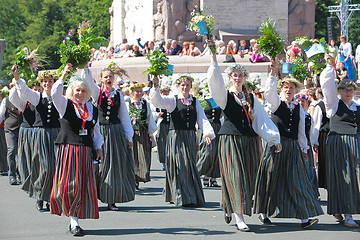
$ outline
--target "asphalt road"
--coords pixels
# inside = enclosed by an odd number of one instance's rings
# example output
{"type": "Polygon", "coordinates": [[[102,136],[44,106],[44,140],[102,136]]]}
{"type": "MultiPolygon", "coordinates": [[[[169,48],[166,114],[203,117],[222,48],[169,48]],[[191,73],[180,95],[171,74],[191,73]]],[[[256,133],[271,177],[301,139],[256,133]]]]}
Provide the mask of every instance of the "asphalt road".
{"type": "MultiPolygon", "coordinates": [[[[300,221],[295,219],[272,219],[274,225],[270,226],[261,225],[256,215],[244,218],[252,231],[247,233],[236,231],[234,220],[229,226],[224,222],[223,213],[220,208],[219,201],[221,197],[221,188],[204,188],[206,207],[192,209],[176,207],[165,202],[162,193],[165,182],[164,180],[165,172],[161,170],[161,166],[157,159],[157,155],[153,154],[151,178],[151,182],[144,184],[140,184],[140,191],[137,191],[135,201],[124,204],[118,204],[120,211],[106,211],[106,204],[99,202],[100,218],[96,220],[80,220],[80,224],[85,231],[84,239],[136,239],[140,240],[197,239],[230,239],[253,239],[302,240],[313,239],[360,240],[360,229],[351,229],[346,227],[340,222],[336,222],[332,216],[326,215],[319,216],[320,223],[309,230],[301,230],[300,221]]],[[[36,240],[47,239],[74,239],[68,230],[69,218],[52,215],[48,212],[38,212],[35,207],[35,200],[28,197],[26,193],[21,190],[19,186],[10,186],[6,176],[0,176],[0,239],[32,239],[36,240]]],[[[321,188],[321,203],[326,213],[326,191],[321,188]]],[[[354,218],[360,224],[360,216],[355,214],[354,218]]]]}

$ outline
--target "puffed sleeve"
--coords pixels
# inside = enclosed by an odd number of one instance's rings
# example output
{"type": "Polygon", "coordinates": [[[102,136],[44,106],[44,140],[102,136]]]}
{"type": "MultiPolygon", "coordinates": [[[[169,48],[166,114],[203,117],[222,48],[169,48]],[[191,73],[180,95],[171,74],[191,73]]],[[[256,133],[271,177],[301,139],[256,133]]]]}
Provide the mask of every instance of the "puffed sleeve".
{"type": "Polygon", "coordinates": [[[150,109],[150,104],[148,104],[150,103],[146,104],[147,108],[147,117],[146,122],[148,126],[148,130],[149,136],[153,136],[154,132],[157,130],[157,126],[152,114],[151,107],[150,109]]]}
{"type": "Polygon", "coordinates": [[[313,117],[313,121],[314,121],[311,127],[310,137],[310,141],[312,146],[317,145],[319,145],[318,139],[319,137],[319,133],[322,121],[323,116],[322,113],[320,106],[315,106],[314,114],[313,117]]]}
{"type": "Polygon", "coordinates": [[[151,102],[155,107],[165,109],[170,113],[176,108],[176,102],[175,97],[171,96],[161,96],[159,88],[151,88],[150,92],[150,96],[151,102]]]}
{"type": "Polygon", "coordinates": [[[9,99],[12,104],[20,111],[23,112],[25,110],[27,102],[20,98],[16,89],[16,88],[13,87],[9,92],[9,99]]]}
{"type": "Polygon", "coordinates": [[[309,148],[308,144],[308,140],[305,133],[305,121],[306,113],[300,104],[300,119],[298,129],[298,141],[301,148],[304,153],[307,153],[307,151],[309,148]]]}
{"type": "Polygon", "coordinates": [[[63,95],[63,81],[60,79],[56,81],[52,87],[51,91],[51,95],[54,105],[57,110],[59,114],[59,117],[62,118],[65,114],[67,106],[68,101],[66,97],[64,96],[63,95]]]}
{"type": "Polygon", "coordinates": [[[255,132],[261,137],[271,146],[280,143],[280,134],[277,127],[276,126],[270,118],[261,104],[257,99],[258,98],[254,97],[254,106],[252,120],[252,126],[255,132]]]}
{"type": "Polygon", "coordinates": [[[207,118],[199,100],[197,99],[196,98],[196,103],[197,119],[197,123],[200,129],[202,130],[204,139],[205,138],[208,137],[210,137],[210,139],[214,139],[215,138],[215,134],[213,129],[210,123],[207,118]]]}
{"type": "Polygon", "coordinates": [[[216,103],[221,109],[225,109],[227,102],[227,92],[226,90],[224,81],[219,67],[217,62],[212,61],[208,69],[207,76],[208,74],[208,83],[210,91],[211,96],[213,97],[216,103]]]}
{"type": "Polygon", "coordinates": [[[6,99],[5,97],[1,102],[0,107],[0,123],[5,120],[5,115],[6,107],[5,103],[6,99]]]}
{"type": "Polygon", "coordinates": [[[29,88],[28,87],[23,79],[22,80],[21,78],[16,81],[16,88],[18,92],[19,97],[25,101],[25,100],[30,102],[33,106],[37,106],[39,104],[40,98],[40,93],[34,91],[29,88]]]}
{"type": "Polygon", "coordinates": [[[125,137],[127,138],[129,142],[132,142],[133,135],[134,133],[129,114],[128,109],[126,105],[126,103],[122,94],[120,92],[117,94],[120,94],[120,107],[118,115],[119,119],[121,119],[121,123],[123,127],[125,133],[125,137]]]}
{"type": "Polygon", "coordinates": [[[90,69],[88,68],[84,68],[81,73],[81,77],[87,81],[89,85],[91,93],[91,95],[96,102],[99,98],[100,93],[100,89],[99,86],[97,86],[92,76],[92,73],[90,69]]]}
{"type": "Polygon", "coordinates": [[[99,122],[99,118],[98,116],[98,120],[94,127],[93,135],[93,139],[94,147],[96,150],[101,149],[104,142],[103,137],[101,134],[100,129],[99,122]]]}
{"type": "Polygon", "coordinates": [[[280,96],[278,95],[277,90],[277,85],[278,85],[276,76],[269,76],[266,82],[264,96],[266,101],[267,101],[269,109],[274,113],[278,108],[281,102],[280,96]]]}
{"type": "Polygon", "coordinates": [[[327,66],[322,72],[320,76],[320,82],[324,97],[324,102],[326,109],[326,114],[328,118],[330,118],[334,116],[337,111],[338,108],[339,98],[337,97],[337,93],[335,79],[336,73],[335,75],[335,70],[332,65],[327,65],[327,66]]]}

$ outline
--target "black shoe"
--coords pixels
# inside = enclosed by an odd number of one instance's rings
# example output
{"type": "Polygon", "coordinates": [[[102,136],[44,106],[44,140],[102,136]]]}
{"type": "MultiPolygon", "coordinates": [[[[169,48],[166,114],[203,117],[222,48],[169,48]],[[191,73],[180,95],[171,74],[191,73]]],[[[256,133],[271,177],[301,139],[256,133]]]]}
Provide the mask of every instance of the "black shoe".
{"type": "Polygon", "coordinates": [[[70,231],[73,235],[74,236],[83,236],[84,234],[83,229],[79,226],[77,226],[73,228],[72,227],[70,231]]]}
{"type": "Polygon", "coordinates": [[[137,183],[136,181],[135,186],[136,190],[140,190],[139,185],[138,181],[137,183]]]}
{"type": "Polygon", "coordinates": [[[10,185],[17,185],[18,183],[16,179],[16,177],[12,176],[10,176],[9,181],[10,185]]]}
{"type": "Polygon", "coordinates": [[[46,206],[46,210],[49,211],[50,211],[50,205],[47,201],[46,206]]]}
{"type": "Polygon", "coordinates": [[[307,229],[317,224],[319,221],[318,219],[309,219],[309,221],[305,223],[302,223],[301,226],[303,229],[307,229]]]}
{"type": "Polygon", "coordinates": [[[217,182],[216,179],[211,179],[210,182],[210,187],[220,187],[217,182]]]}
{"type": "Polygon", "coordinates": [[[37,200],[36,203],[36,208],[38,211],[42,211],[43,207],[43,201],[41,200],[37,200]]]}
{"type": "Polygon", "coordinates": [[[203,181],[203,186],[205,187],[209,187],[209,178],[205,178],[204,176],[203,181]]]}
{"type": "Polygon", "coordinates": [[[260,214],[258,217],[258,218],[260,221],[261,222],[265,225],[272,225],[272,223],[268,217],[266,217],[263,219],[260,214]]]}
{"type": "Polygon", "coordinates": [[[184,204],[181,206],[188,208],[195,208],[196,206],[196,204],[190,203],[188,204],[184,204]]]}
{"type": "Polygon", "coordinates": [[[232,219],[231,215],[229,216],[226,215],[226,213],[224,213],[224,219],[227,224],[231,224],[230,223],[232,219]]]}
{"type": "Polygon", "coordinates": [[[113,211],[118,211],[119,209],[115,204],[115,203],[111,204],[108,204],[107,209],[113,211]]]}

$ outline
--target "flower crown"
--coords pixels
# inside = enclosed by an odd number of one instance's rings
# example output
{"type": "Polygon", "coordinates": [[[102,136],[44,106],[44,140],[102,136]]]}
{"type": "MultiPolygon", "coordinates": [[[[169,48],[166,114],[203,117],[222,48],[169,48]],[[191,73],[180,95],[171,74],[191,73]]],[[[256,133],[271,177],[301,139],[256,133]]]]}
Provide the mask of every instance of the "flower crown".
{"type": "Polygon", "coordinates": [[[358,87],[356,83],[351,80],[344,80],[342,81],[341,81],[338,87],[338,89],[343,89],[348,87],[350,86],[355,88],[353,89],[357,89],[358,87]]]}
{"type": "Polygon", "coordinates": [[[245,67],[245,66],[240,65],[235,63],[236,64],[233,64],[227,67],[224,72],[225,73],[229,76],[236,70],[239,70],[247,76],[249,75],[249,73],[245,67]]]}
{"type": "Polygon", "coordinates": [[[31,80],[27,82],[27,86],[30,88],[34,87],[35,86],[40,86],[41,85],[39,81],[37,80],[31,80]]]}
{"type": "Polygon", "coordinates": [[[145,84],[141,83],[135,83],[137,84],[132,84],[130,87],[130,89],[131,91],[136,88],[144,88],[145,86],[145,84]]]}
{"type": "Polygon", "coordinates": [[[37,77],[37,79],[40,83],[41,82],[45,79],[49,79],[54,80],[55,83],[56,79],[57,81],[59,77],[57,76],[55,72],[53,73],[49,72],[51,71],[47,71],[43,73],[37,77]]]}
{"type": "Polygon", "coordinates": [[[293,97],[296,99],[302,99],[300,98],[307,100],[309,100],[308,96],[305,94],[297,94],[293,97]]]}
{"type": "Polygon", "coordinates": [[[188,81],[192,82],[195,80],[190,76],[182,76],[176,80],[175,83],[178,84],[179,84],[183,81],[188,81]]]}

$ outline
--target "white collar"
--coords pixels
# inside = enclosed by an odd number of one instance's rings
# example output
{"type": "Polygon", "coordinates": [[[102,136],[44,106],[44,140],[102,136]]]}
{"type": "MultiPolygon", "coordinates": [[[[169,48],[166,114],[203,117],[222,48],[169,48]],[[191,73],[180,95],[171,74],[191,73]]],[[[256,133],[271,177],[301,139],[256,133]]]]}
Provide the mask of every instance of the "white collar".
{"type": "Polygon", "coordinates": [[[298,103],[295,99],[292,101],[288,101],[283,94],[284,93],[280,93],[280,97],[281,101],[283,101],[288,104],[292,104],[297,105],[298,103]]]}
{"type": "Polygon", "coordinates": [[[245,93],[244,95],[243,91],[239,92],[236,90],[234,86],[232,86],[229,88],[229,92],[234,93],[235,93],[238,97],[240,92],[242,97],[241,99],[243,99],[241,100],[245,99],[245,93]]]}
{"type": "Polygon", "coordinates": [[[192,101],[193,99],[192,95],[190,93],[190,97],[189,98],[185,98],[181,92],[179,92],[178,97],[179,99],[183,99],[192,101]]]}

